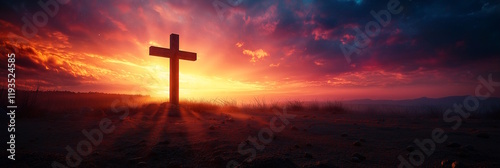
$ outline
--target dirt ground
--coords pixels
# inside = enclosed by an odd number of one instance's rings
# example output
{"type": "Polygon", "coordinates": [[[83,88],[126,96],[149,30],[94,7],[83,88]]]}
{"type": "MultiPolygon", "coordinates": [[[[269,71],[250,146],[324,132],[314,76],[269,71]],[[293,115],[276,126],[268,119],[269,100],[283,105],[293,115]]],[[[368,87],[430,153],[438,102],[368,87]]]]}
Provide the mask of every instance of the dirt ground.
{"type": "Polygon", "coordinates": [[[435,150],[424,158],[421,167],[441,167],[442,161],[447,160],[444,167],[451,167],[454,160],[464,167],[500,167],[499,123],[497,120],[477,119],[468,119],[456,130],[451,129],[454,123],[446,123],[440,118],[427,118],[350,112],[342,114],[334,114],[326,112],[296,111],[286,111],[291,116],[283,117],[283,109],[264,112],[199,112],[183,109],[176,115],[171,114],[165,104],[149,104],[133,110],[127,115],[106,110],[85,109],[77,113],[31,118],[21,118],[17,120],[16,163],[9,162],[9,167],[71,167],[66,160],[73,160],[73,166],[86,167],[223,167],[233,164],[243,167],[396,167],[400,164],[399,155],[407,160],[412,156],[420,161],[417,155],[409,155],[410,151],[418,153],[422,151],[413,141],[432,138],[432,130],[441,127],[448,138],[442,143],[435,143],[435,150]],[[95,145],[82,131],[101,131],[102,138],[94,134],[95,145]],[[68,148],[75,151],[69,156],[68,148]],[[74,159],[77,153],[82,159],[74,159]],[[249,158],[253,159],[249,162],[245,162],[249,158]]]}

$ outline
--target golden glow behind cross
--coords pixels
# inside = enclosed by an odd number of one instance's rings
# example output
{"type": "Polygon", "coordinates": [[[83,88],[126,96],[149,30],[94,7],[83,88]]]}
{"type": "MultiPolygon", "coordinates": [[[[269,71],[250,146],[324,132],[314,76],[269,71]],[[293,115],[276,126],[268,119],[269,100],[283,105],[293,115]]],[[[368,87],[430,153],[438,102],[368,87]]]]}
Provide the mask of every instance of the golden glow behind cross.
{"type": "Polygon", "coordinates": [[[170,75],[169,73],[170,79],[170,103],[177,105],[179,104],[179,59],[183,59],[192,61],[196,61],[197,58],[196,53],[187,52],[183,51],[179,51],[179,35],[175,34],[170,34],[170,49],[151,46],[149,49],[149,54],[155,56],[165,57],[170,58],[170,75]]]}

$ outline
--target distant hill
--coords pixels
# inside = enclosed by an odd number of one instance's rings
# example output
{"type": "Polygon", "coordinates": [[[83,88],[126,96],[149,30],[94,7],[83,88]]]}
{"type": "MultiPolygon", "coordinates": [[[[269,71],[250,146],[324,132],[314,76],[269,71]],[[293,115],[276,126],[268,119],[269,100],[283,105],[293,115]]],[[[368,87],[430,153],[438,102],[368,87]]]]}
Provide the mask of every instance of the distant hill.
{"type": "MultiPolygon", "coordinates": [[[[451,106],[455,103],[459,104],[463,104],[463,102],[467,96],[451,96],[449,97],[435,98],[431,98],[423,97],[415,99],[395,100],[381,100],[363,99],[344,101],[344,103],[349,104],[366,104],[389,105],[393,105],[416,106],[451,106]]],[[[500,98],[496,97],[493,97],[483,101],[480,101],[480,104],[484,106],[500,106],[500,98]]]]}

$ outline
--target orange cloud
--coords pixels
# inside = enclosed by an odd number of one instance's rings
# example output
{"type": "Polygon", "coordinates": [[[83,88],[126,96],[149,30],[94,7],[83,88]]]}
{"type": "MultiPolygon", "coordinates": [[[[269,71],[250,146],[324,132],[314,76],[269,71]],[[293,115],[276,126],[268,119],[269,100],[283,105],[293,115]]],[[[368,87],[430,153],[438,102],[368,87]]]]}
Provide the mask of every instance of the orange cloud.
{"type": "Polygon", "coordinates": [[[240,48],[245,44],[242,42],[237,42],[235,45],[239,48],[240,48]]]}
{"type": "Polygon", "coordinates": [[[259,49],[254,51],[248,50],[244,50],[243,53],[244,55],[248,55],[252,57],[250,61],[251,62],[255,63],[256,62],[259,60],[264,59],[262,58],[266,57],[270,55],[262,49],[259,49]]]}
{"type": "Polygon", "coordinates": [[[277,64],[270,64],[269,67],[279,67],[280,65],[280,63],[275,63],[277,64]]]}

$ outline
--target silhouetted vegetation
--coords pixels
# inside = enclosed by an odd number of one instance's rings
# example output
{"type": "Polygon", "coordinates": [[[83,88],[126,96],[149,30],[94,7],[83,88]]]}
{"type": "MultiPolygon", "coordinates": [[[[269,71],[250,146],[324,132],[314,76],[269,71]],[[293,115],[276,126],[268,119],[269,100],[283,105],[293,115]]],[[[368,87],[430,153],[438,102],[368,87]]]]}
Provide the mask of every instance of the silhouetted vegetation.
{"type": "MultiPolygon", "coordinates": [[[[373,104],[346,104],[341,101],[302,101],[298,100],[284,101],[274,101],[268,102],[263,99],[254,98],[253,102],[239,104],[234,100],[215,99],[211,100],[193,100],[181,101],[180,106],[185,109],[196,112],[224,113],[241,112],[263,112],[267,113],[285,108],[289,111],[306,111],[310,113],[314,113],[318,112],[336,114],[354,113],[365,114],[377,114],[425,118],[441,118],[448,107],[447,106],[425,105],[395,105],[373,104]]],[[[27,117],[31,118],[76,113],[94,113],[99,114],[109,112],[114,101],[118,101],[124,103],[134,104],[132,111],[136,108],[154,104],[158,105],[163,102],[148,96],[140,95],[133,95],[111,94],[93,92],[79,93],[67,91],[41,91],[38,89],[32,91],[20,90],[16,90],[16,104],[18,107],[18,117],[22,118],[27,117]]],[[[500,106],[483,105],[477,111],[471,114],[471,118],[477,118],[500,119],[500,106]]],[[[1,99],[1,105],[3,109],[8,105],[6,89],[0,89],[1,99]]]]}

